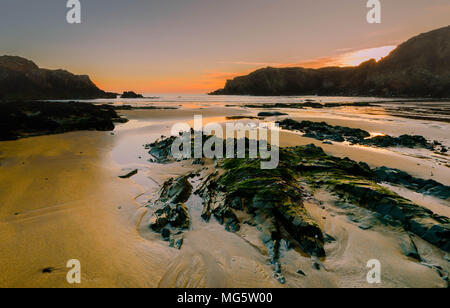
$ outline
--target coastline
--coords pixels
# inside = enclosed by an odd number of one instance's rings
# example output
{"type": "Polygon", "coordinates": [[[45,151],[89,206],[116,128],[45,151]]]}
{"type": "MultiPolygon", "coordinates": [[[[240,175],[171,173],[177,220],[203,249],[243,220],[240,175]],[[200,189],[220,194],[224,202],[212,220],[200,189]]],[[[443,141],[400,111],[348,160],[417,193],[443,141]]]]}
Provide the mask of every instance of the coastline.
{"type": "MultiPolygon", "coordinates": [[[[118,125],[112,134],[105,132],[75,132],[57,135],[35,137],[0,143],[1,183],[8,183],[8,192],[1,192],[0,225],[0,238],[2,245],[0,260],[6,267],[0,285],[14,287],[32,286],[71,287],[65,280],[65,261],[79,257],[83,267],[83,287],[337,287],[369,287],[364,280],[362,260],[377,257],[382,259],[391,276],[383,282],[385,287],[443,287],[444,283],[433,270],[404,256],[398,245],[399,232],[379,225],[374,231],[365,231],[352,224],[340,212],[327,192],[319,192],[314,200],[306,201],[305,206],[324,231],[336,238],[337,242],[325,245],[328,257],[321,261],[328,271],[314,271],[310,258],[300,255],[294,250],[283,252],[283,269],[288,282],[283,286],[272,277],[272,269],[267,263],[266,248],[253,228],[245,225],[237,234],[228,232],[216,222],[205,223],[200,218],[201,206],[198,199],[192,198],[187,203],[193,223],[181,250],[170,248],[159,236],[148,228],[148,221],[153,211],[145,205],[156,197],[160,186],[167,180],[199,169],[187,161],[163,166],[148,163],[143,145],[169,133],[172,124],[182,121],[191,122],[194,114],[203,113],[205,123],[214,122],[225,123],[227,116],[253,115],[259,111],[221,106],[201,107],[188,105],[178,110],[127,110],[118,112],[129,119],[128,123],[118,125]],[[139,173],[128,180],[117,177],[137,168],[139,173]],[[299,268],[308,273],[307,279],[295,273],[299,268]],[[56,268],[52,273],[44,274],[42,270],[49,267],[56,268]]],[[[436,172],[433,161],[387,150],[335,144],[331,145],[290,132],[282,131],[280,146],[292,146],[315,143],[330,154],[368,162],[372,167],[385,165],[401,169],[419,177],[430,178],[430,169],[434,172],[433,179],[449,184],[449,168],[444,166],[436,172]]],[[[340,116],[319,115],[315,110],[291,112],[290,117],[314,119],[319,116],[326,117],[327,122],[366,128],[373,132],[383,128],[399,135],[399,126],[386,127],[385,123],[368,121],[364,117],[350,122],[340,116]]],[[[423,253],[446,268],[443,253],[421,240],[414,240],[423,253]]],[[[408,131],[409,124],[404,122],[404,129],[408,131]]],[[[343,107],[342,114],[349,113],[343,107]]]]}

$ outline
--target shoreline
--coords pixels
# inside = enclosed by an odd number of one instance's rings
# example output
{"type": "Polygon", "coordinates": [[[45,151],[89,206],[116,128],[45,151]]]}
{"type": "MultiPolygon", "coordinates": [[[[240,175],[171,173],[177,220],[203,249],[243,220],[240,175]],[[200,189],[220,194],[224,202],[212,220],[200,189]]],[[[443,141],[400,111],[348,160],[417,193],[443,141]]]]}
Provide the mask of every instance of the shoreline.
{"type": "MultiPolygon", "coordinates": [[[[204,114],[204,123],[214,122],[225,123],[227,116],[254,115],[252,110],[214,106],[207,108],[182,108],[178,110],[131,110],[119,111],[131,121],[116,126],[113,135],[107,132],[77,132],[28,138],[9,142],[0,142],[0,166],[4,171],[0,177],[0,182],[7,183],[10,191],[0,193],[0,216],[0,239],[3,247],[12,249],[1,249],[0,260],[6,267],[0,285],[15,287],[29,286],[70,287],[65,280],[65,261],[78,257],[82,263],[83,279],[81,287],[282,287],[368,287],[357,268],[362,268],[361,259],[377,257],[382,258],[393,277],[408,277],[404,279],[391,278],[385,282],[385,286],[398,287],[443,286],[443,282],[434,271],[405,257],[397,245],[398,233],[381,226],[367,233],[348,221],[327,193],[321,192],[312,200],[306,201],[305,205],[325,232],[332,235],[338,241],[325,246],[328,256],[323,262],[328,271],[313,270],[311,259],[300,255],[294,250],[284,251],[282,261],[287,283],[281,286],[272,276],[272,269],[267,264],[266,248],[253,228],[245,225],[237,234],[228,232],[216,222],[205,223],[199,219],[201,211],[198,199],[190,199],[187,203],[193,222],[192,229],[187,233],[181,251],[168,247],[167,243],[147,227],[153,209],[146,204],[155,199],[160,187],[168,178],[180,176],[198,169],[188,161],[167,165],[149,164],[146,160],[148,155],[143,145],[169,133],[171,125],[181,121],[192,122],[193,114],[204,114]],[[118,179],[122,175],[138,168],[138,174],[128,179],[118,179]],[[307,280],[295,273],[299,268],[308,274],[307,280]],[[43,274],[42,270],[49,267],[57,268],[53,273],[43,274]]],[[[385,150],[360,148],[343,145],[325,145],[318,141],[290,132],[281,132],[281,146],[294,146],[302,144],[316,144],[332,155],[370,162],[374,166],[388,165],[409,171],[414,175],[426,178],[433,165],[433,161],[418,166],[417,162],[428,161],[385,150]]],[[[421,252],[428,251],[426,257],[442,265],[443,254],[422,241],[416,240],[421,252]]],[[[448,183],[449,168],[436,172],[433,178],[448,183]]],[[[363,119],[355,120],[351,126],[371,126],[363,119]]]]}

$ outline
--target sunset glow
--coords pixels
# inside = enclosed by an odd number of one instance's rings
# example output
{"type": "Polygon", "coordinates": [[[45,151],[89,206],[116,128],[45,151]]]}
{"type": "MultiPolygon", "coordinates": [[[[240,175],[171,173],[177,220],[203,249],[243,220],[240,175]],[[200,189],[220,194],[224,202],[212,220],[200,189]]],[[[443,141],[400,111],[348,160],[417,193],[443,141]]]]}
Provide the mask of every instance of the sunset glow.
{"type": "Polygon", "coordinates": [[[342,55],[340,60],[343,66],[356,66],[362,63],[371,59],[375,59],[377,61],[381,60],[384,57],[388,56],[397,46],[384,46],[382,47],[365,49],[357,51],[342,55]]]}
{"type": "Polygon", "coordinates": [[[7,12],[0,21],[0,30],[14,29],[14,35],[3,33],[0,54],[21,56],[31,60],[41,67],[51,69],[64,69],[76,74],[89,75],[93,82],[105,91],[118,92],[132,90],[143,93],[206,93],[224,87],[226,80],[266,67],[296,67],[317,68],[331,66],[354,66],[372,58],[378,60],[387,55],[396,45],[417,34],[448,24],[450,6],[446,0],[411,0],[407,2],[408,13],[398,14],[404,10],[406,0],[385,1],[383,23],[375,25],[366,22],[367,9],[364,2],[346,1],[294,1],[290,0],[266,1],[261,6],[261,0],[243,0],[136,1],[131,5],[122,1],[108,1],[107,9],[100,1],[84,1],[82,23],[78,25],[69,25],[64,18],[67,12],[65,5],[56,5],[50,0],[35,1],[7,0],[2,3],[2,12],[7,12]],[[26,3],[27,11],[17,10],[18,2],[26,3]],[[417,16],[413,24],[406,20],[412,15],[417,16]]]}

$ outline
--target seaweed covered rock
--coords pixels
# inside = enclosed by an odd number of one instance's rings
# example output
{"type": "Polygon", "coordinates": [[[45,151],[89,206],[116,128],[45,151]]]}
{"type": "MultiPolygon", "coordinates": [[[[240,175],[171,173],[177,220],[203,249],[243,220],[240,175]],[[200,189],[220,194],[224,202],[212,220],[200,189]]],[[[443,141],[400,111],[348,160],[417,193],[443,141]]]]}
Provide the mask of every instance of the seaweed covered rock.
{"type": "Polygon", "coordinates": [[[258,112],[258,117],[270,117],[279,116],[283,116],[287,115],[286,113],[276,112],[260,112],[259,114],[258,112]]]}
{"type": "Polygon", "coordinates": [[[167,204],[162,208],[156,211],[150,220],[150,228],[154,231],[162,233],[164,238],[163,230],[170,230],[165,228],[169,225],[174,228],[184,229],[188,229],[190,226],[190,219],[189,215],[188,210],[185,204],[180,203],[178,204],[167,204]]]}
{"type": "Polygon", "coordinates": [[[331,140],[335,141],[340,142],[348,141],[354,143],[358,143],[362,142],[365,138],[370,137],[370,134],[366,131],[359,129],[355,129],[346,127],[338,126],[331,126],[324,122],[317,122],[305,121],[299,122],[289,119],[288,119],[278,122],[281,127],[285,129],[292,130],[297,130],[305,133],[305,137],[313,138],[321,141],[326,140],[331,140]]]}
{"type": "Polygon", "coordinates": [[[384,148],[389,147],[425,148],[431,150],[435,149],[435,146],[427,141],[423,136],[419,136],[403,135],[399,137],[383,136],[377,136],[370,139],[370,133],[364,130],[339,126],[333,126],[323,122],[318,122],[304,121],[300,122],[290,119],[286,119],[277,123],[284,129],[303,132],[304,136],[322,141],[326,140],[330,140],[338,142],[342,142],[346,141],[355,144],[380,147],[384,148]]]}
{"type": "Polygon", "coordinates": [[[173,159],[171,149],[173,142],[177,139],[175,138],[177,137],[173,136],[169,138],[163,138],[145,146],[149,150],[149,154],[153,156],[155,159],[157,163],[167,163],[174,160],[173,159]]]}
{"type": "Polygon", "coordinates": [[[164,240],[169,241],[171,247],[175,247],[179,249],[183,243],[182,230],[189,229],[191,222],[188,209],[185,203],[190,197],[193,188],[189,181],[187,175],[176,179],[171,179],[164,183],[161,189],[159,199],[154,204],[155,207],[159,207],[150,218],[149,226],[152,230],[161,234],[164,240]]]}
{"type": "Polygon", "coordinates": [[[415,136],[407,135],[402,135],[399,137],[383,136],[379,136],[361,141],[360,144],[365,145],[375,146],[384,148],[389,147],[395,147],[418,148],[424,148],[432,150],[433,146],[422,136],[414,135],[415,136]]]}
{"type": "Polygon", "coordinates": [[[136,92],[130,91],[125,91],[121,96],[121,98],[126,99],[135,99],[144,98],[143,95],[135,93],[136,92]]]}
{"type": "Polygon", "coordinates": [[[188,176],[183,176],[176,179],[170,179],[164,183],[160,193],[159,201],[165,203],[182,203],[186,202],[189,198],[192,192],[193,188],[188,179],[188,176]]]}
{"type": "Polygon", "coordinates": [[[441,199],[446,200],[450,198],[450,187],[437,182],[433,180],[426,180],[418,178],[413,177],[407,173],[397,169],[393,169],[384,167],[374,169],[374,174],[377,182],[386,182],[394,184],[399,184],[405,187],[420,193],[437,197],[441,199]]]}
{"type": "Polygon", "coordinates": [[[233,208],[242,209],[264,223],[267,235],[267,242],[279,242],[283,238],[282,229],[287,231],[290,237],[297,241],[302,249],[310,255],[321,257],[325,255],[323,235],[321,230],[317,224],[309,215],[303,206],[303,197],[302,190],[298,183],[295,173],[291,171],[288,164],[282,161],[278,168],[273,170],[261,170],[259,159],[225,159],[219,166],[225,170],[223,175],[214,175],[206,180],[199,192],[205,201],[204,206],[204,218],[208,218],[213,214],[219,221],[228,225],[236,224],[237,220],[236,216],[233,212],[233,208]]]}
{"type": "Polygon", "coordinates": [[[19,138],[42,135],[63,133],[72,131],[87,130],[110,131],[115,129],[114,122],[126,122],[127,120],[119,116],[112,106],[106,105],[99,106],[88,103],[70,102],[43,102],[35,101],[23,102],[0,102],[0,112],[2,118],[0,122],[0,140],[14,140],[19,138]]]}
{"type": "Polygon", "coordinates": [[[373,171],[365,163],[357,163],[348,159],[341,159],[324,154],[323,150],[313,145],[304,147],[282,149],[283,156],[288,155],[293,168],[301,172],[302,176],[314,187],[325,187],[346,201],[377,213],[381,220],[390,224],[402,226],[405,230],[410,231],[432,244],[448,252],[450,248],[450,218],[437,215],[428,209],[417,205],[377,184],[377,178],[373,171]]]}

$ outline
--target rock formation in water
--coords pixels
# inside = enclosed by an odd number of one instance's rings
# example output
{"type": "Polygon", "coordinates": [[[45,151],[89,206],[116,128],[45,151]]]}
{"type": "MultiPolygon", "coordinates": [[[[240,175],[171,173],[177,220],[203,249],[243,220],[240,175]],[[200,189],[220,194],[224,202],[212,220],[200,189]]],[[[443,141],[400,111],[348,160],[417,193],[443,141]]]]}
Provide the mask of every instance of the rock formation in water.
{"type": "Polygon", "coordinates": [[[126,99],[133,99],[144,98],[143,95],[135,93],[136,92],[130,91],[125,91],[121,96],[121,98],[126,99]]]}
{"type": "MultiPolygon", "coordinates": [[[[153,205],[155,211],[148,226],[177,248],[181,247],[183,230],[188,229],[190,224],[189,209],[185,204],[194,188],[194,194],[201,198],[203,202],[202,219],[207,222],[214,217],[227,231],[239,234],[244,224],[254,228],[258,231],[266,249],[263,253],[268,255],[274,270],[274,277],[283,285],[287,279],[283,276],[281,259],[282,251],[296,248],[311,256],[315,260],[314,267],[319,271],[322,266],[318,258],[326,256],[326,244],[335,241],[330,235],[324,233],[319,225],[312,217],[304,205],[305,200],[312,197],[317,190],[326,190],[336,198],[335,205],[341,209],[353,224],[363,230],[368,230],[380,225],[389,226],[396,229],[403,229],[400,240],[400,247],[406,256],[422,261],[412,238],[412,233],[446,252],[450,252],[450,221],[448,217],[441,216],[398,195],[380,185],[381,182],[403,185],[426,194],[435,195],[444,199],[449,197],[449,188],[437,182],[417,179],[402,172],[400,180],[392,174],[401,171],[385,168],[371,169],[367,164],[339,158],[328,155],[320,148],[314,145],[280,148],[280,162],[278,168],[271,170],[260,169],[261,159],[222,159],[217,161],[217,168],[211,169],[209,174],[194,174],[170,180],[163,185],[158,201],[153,205]],[[188,179],[192,177],[196,186],[192,186],[188,179]]],[[[157,156],[159,162],[174,162],[169,157],[174,137],[166,138],[147,146],[150,150],[149,154],[157,156]]]]}
{"type": "Polygon", "coordinates": [[[447,149],[437,141],[430,143],[423,136],[415,135],[402,135],[398,137],[394,137],[387,135],[371,137],[370,133],[364,130],[340,126],[334,126],[330,125],[325,122],[320,122],[304,121],[300,122],[290,119],[286,119],[277,122],[283,129],[303,132],[305,137],[316,139],[322,141],[329,141],[342,142],[346,141],[352,144],[357,144],[384,148],[393,147],[418,148],[424,148],[430,150],[435,150],[439,149],[444,153],[447,149]]]}
{"type": "Polygon", "coordinates": [[[100,89],[90,80],[89,76],[83,75],[75,75],[65,70],[52,70],[39,68],[34,62],[20,57],[12,56],[0,56],[0,100],[35,100],[58,99],[86,99],[109,98],[116,98],[118,94],[112,93],[108,93],[100,89]]]}
{"type": "Polygon", "coordinates": [[[53,134],[81,130],[91,130],[108,131],[114,129],[114,122],[125,122],[127,120],[119,116],[112,106],[106,105],[99,106],[88,103],[66,102],[43,102],[35,101],[27,102],[19,101],[17,102],[0,102],[0,112],[1,116],[0,127],[0,141],[9,140],[14,140],[18,138],[49,134],[53,134]]]}
{"type": "Polygon", "coordinates": [[[210,94],[217,95],[251,95],[268,96],[291,95],[367,96],[394,97],[450,97],[450,25],[415,37],[402,44],[389,55],[378,62],[372,59],[356,67],[330,67],[318,69],[296,68],[266,68],[258,70],[246,76],[241,76],[227,82],[225,88],[210,94]]]}

